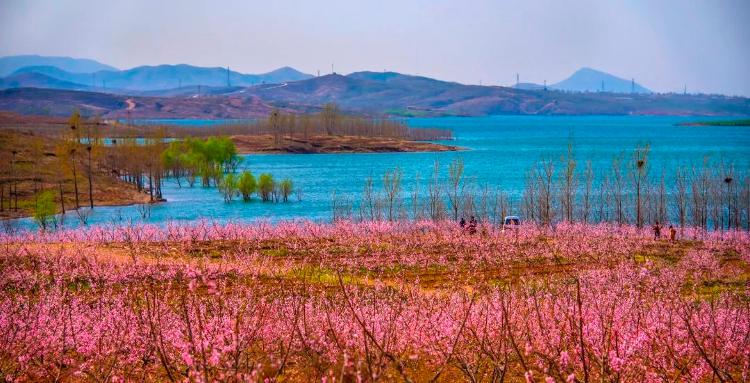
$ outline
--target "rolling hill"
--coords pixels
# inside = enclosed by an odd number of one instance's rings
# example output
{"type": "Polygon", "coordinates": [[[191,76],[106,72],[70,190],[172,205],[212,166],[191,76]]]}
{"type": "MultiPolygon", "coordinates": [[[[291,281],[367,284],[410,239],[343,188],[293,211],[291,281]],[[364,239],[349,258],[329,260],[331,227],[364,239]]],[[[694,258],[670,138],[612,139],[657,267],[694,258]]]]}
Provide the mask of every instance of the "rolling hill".
{"type": "Polygon", "coordinates": [[[264,84],[247,87],[205,87],[199,96],[195,87],[174,88],[170,97],[163,96],[164,91],[135,96],[61,90],[23,88],[0,91],[0,110],[26,114],[67,115],[77,108],[85,114],[99,114],[106,118],[189,118],[212,119],[248,118],[265,115],[275,107],[298,113],[319,111],[325,103],[335,102],[345,111],[369,115],[424,116],[472,116],[506,114],[569,115],[750,115],[750,98],[709,95],[657,94],[649,93],[622,94],[607,92],[569,92],[515,89],[506,87],[465,85],[391,72],[359,72],[344,76],[335,74],[279,84],[264,84]]]}
{"type": "Polygon", "coordinates": [[[44,74],[31,72],[33,73],[17,73],[0,79],[0,89],[17,88],[46,88],[66,90],[89,90],[89,87],[84,85],[67,81],[57,79],[44,74]]]}

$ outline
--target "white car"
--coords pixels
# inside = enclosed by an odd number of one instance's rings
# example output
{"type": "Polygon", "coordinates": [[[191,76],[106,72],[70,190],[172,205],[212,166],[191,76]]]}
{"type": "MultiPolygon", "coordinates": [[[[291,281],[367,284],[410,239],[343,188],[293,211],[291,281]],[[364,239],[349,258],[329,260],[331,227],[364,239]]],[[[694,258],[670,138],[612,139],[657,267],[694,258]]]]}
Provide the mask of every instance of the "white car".
{"type": "Polygon", "coordinates": [[[513,230],[517,230],[520,226],[520,218],[517,216],[506,216],[504,219],[502,229],[503,232],[508,229],[513,230]]]}

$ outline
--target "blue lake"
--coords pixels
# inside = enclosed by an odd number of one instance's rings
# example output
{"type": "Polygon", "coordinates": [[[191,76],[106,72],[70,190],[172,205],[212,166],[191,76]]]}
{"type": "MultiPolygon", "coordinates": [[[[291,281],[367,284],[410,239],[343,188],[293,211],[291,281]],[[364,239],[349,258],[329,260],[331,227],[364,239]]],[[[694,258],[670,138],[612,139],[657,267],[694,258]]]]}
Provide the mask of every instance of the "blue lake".
{"type": "MultiPolygon", "coordinates": [[[[736,173],[746,174],[750,168],[750,127],[718,127],[676,126],[678,122],[695,121],[696,117],[612,116],[495,116],[473,118],[419,118],[407,120],[411,127],[436,127],[452,129],[456,140],[446,143],[463,147],[466,151],[437,153],[333,154],[298,155],[247,155],[241,167],[249,169],[256,175],[265,172],[272,173],[276,179],[291,178],[303,192],[301,202],[294,195],[289,203],[262,203],[257,198],[250,202],[236,200],[227,204],[215,188],[177,186],[175,180],[168,180],[162,190],[168,202],[153,206],[148,222],[189,221],[205,218],[222,221],[299,219],[329,220],[331,216],[331,192],[356,202],[360,201],[365,179],[371,175],[380,188],[380,178],[385,171],[398,167],[403,171],[404,199],[408,198],[417,178],[423,195],[435,161],[440,161],[443,177],[447,177],[447,166],[455,158],[462,157],[466,174],[474,185],[501,189],[517,200],[522,195],[526,171],[541,159],[561,160],[571,142],[580,171],[588,159],[598,174],[610,167],[614,158],[621,154],[626,162],[632,159],[632,150],[638,145],[650,144],[650,173],[659,177],[663,170],[668,183],[677,165],[700,165],[704,162],[733,164],[736,173]]],[[[89,220],[89,224],[135,221],[142,221],[134,206],[119,207],[96,207],[89,220]]],[[[77,222],[74,213],[66,218],[66,225],[75,226],[77,222]]],[[[22,220],[24,227],[31,224],[29,220],[22,220]]]]}

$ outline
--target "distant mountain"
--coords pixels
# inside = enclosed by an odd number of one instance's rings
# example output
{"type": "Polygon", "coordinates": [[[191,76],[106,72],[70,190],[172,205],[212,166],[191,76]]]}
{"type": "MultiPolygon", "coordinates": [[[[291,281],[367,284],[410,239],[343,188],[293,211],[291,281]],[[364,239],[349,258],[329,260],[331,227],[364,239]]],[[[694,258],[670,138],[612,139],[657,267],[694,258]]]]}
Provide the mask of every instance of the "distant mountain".
{"type": "Polygon", "coordinates": [[[57,79],[40,73],[17,73],[0,79],[0,89],[17,88],[47,88],[69,90],[89,90],[87,86],[80,84],[57,79]]]}
{"type": "Polygon", "coordinates": [[[581,68],[568,78],[558,83],[551,85],[550,88],[558,90],[580,92],[592,92],[601,91],[619,93],[651,93],[651,91],[637,83],[633,84],[632,80],[623,79],[604,72],[589,68],[581,68]]]}
{"type": "Polygon", "coordinates": [[[176,65],[142,66],[126,70],[106,70],[89,73],[72,73],[53,66],[30,66],[17,69],[14,73],[39,73],[65,81],[90,85],[121,93],[126,90],[137,91],[147,91],[168,90],[192,86],[222,87],[233,86],[248,86],[265,83],[280,83],[308,79],[313,77],[289,67],[285,67],[263,74],[244,74],[218,67],[210,68],[182,64],[176,65]]]}
{"type": "Polygon", "coordinates": [[[77,73],[88,73],[106,70],[117,70],[117,68],[103,64],[91,59],[82,59],[67,57],[44,56],[34,55],[20,55],[12,56],[0,57],[0,77],[4,77],[9,75],[21,68],[31,66],[52,66],[68,72],[77,73]]]}
{"type": "Polygon", "coordinates": [[[314,76],[299,71],[291,67],[285,66],[270,72],[258,75],[244,75],[247,76],[256,76],[257,78],[256,83],[259,79],[260,82],[273,83],[279,83],[284,82],[297,81],[311,78],[314,76]]]}

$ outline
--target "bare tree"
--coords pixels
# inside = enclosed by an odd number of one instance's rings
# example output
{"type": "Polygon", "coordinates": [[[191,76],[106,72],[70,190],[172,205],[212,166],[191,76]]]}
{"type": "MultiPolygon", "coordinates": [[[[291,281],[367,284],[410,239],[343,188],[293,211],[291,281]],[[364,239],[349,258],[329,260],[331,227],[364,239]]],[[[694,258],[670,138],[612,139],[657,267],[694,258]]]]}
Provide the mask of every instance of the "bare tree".
{"type": "Polygon", "coordinates": [[[412,220],[418,221],[422,219],[422,207],[420,201],[420,194],[419,190],[420,184],[420,180],[419,171],[415,175],[414,185],[411,196],[412,220]]]}
{"type": "Polygon", "coordinates": [[[460,200],[463,193],[464,161],[460,158],[455,158],[449,166],[448,191],[448,197],[453,214],[453,219],[457,221],[460,208],[460,200]]]}
{"type": "Polygon", "coordinates": [[[390,222],[398,218],[401,204],[401,184],[402,174],[401,169],[397,168],[390,172],[387,171],[383,176],[382,180],[386,198],[388,213],[388,218],[390,222]]]}
{"type": "Polygon", "coordinates": [[[681,229],[681,235],[686,223],[687,207],[687,192],[688,184],[687,173],[685,169],[681,167],[676,168],[675,181],[675,185],[674,200],[673,204],[677,219],[681,229]]]}
{"type": "Polygon", "coordinates": [[[576,162],[574,157],[572,141],[568,145],[567,153],[562,160],[564,166],[564,170],[561,174],[562,180],[561,198],[560,199],[562,211],[562,217],[565,221],[572,222],[574,218],[574,214],[575,196],[577,188],[577,179],[575,176],[576,162]]]}
{"type": "Polygon", "coordinates": [[[710,185],[710,176],[706,167],[705,166],[701,169],[693,168],[693,173],[691,186],[692,204],[692,225],[706,229],[708,225],[708,205],[710,185]]]}
{"type": "Polygon", "coordinates": [[[636,195],[636,224],[638,228],[643,227],[642,196],[643,183],[647,182],[648,170],[648,161],[649,145],[635,147],[636,148],[633,155],[633,163],[632,161],[633,168],[631,173],[636,195]]]}
{"type": "Polygon", "coordinates": [[[594,175],[591,161],[587,159],[584,174],[584,187],[582,199],[582,213],[581,217],[583,222],[587,224],[590,220],[591,204],[592,195],[591,197],[594,175]]]}
{"type": "Polygon", "coordinates": [[[625,222],[624,207],[623,201],[624,197],[624,178],[622,174],[622,154],[613,160],[611,186],[610,190],[612,194],[612,199],[614,204],[616,221],[619,225],[623,225],[625,222]]]}
{"type": "Polygon", "coordinates": [[[323,124],[324,124],[326,135],[332,135],[336,127],[339,116],[339,111],[337,105],[332,103],[329,103],[324,106],[322,113],[323,124]]]}
{"type": "Polygon", "coordinates": [[[360,218],[363,220],[375,220],[376,195],[374,191],[374,183],[372,175],[371,175],[366,178],[364,187],[362,195],[362,200],[360,204],[360,218]]]}
{"type": "Polygon", "coordinates": [[[269,124],[273,133],[274,141],[274,145],[281,145],[281,118],[280,113],[278,109],[274,109],[270,114],[269,119],[269,124]]]}
{"type": "Polygon", "coordinates": [[[440,166],[438,160],[435,160],[433,164],[433,173],[428,187],[429,211],[431,219],[437,221],[443,218],[444,209],[441,185],[440,184],[440,166]]]}

